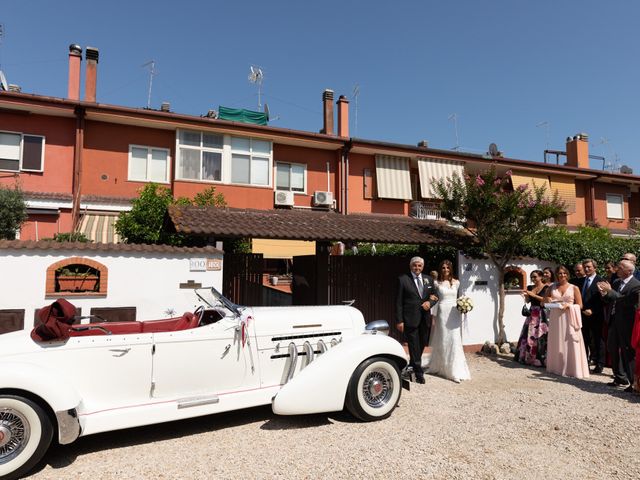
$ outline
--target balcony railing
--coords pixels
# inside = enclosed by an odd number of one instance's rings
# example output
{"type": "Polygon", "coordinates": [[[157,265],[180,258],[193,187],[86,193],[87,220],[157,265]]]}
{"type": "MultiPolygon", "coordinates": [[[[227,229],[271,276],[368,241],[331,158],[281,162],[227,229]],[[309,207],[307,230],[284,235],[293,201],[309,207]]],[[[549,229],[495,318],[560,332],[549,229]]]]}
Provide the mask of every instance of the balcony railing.
{"type": "Polygon", "coordinates": [[[410,205],[410,216],[417,219],[430,220],[442,220],[441,211],[438,205],[434,203],[428,202],[417,201],[413,201],[410,205]]]}

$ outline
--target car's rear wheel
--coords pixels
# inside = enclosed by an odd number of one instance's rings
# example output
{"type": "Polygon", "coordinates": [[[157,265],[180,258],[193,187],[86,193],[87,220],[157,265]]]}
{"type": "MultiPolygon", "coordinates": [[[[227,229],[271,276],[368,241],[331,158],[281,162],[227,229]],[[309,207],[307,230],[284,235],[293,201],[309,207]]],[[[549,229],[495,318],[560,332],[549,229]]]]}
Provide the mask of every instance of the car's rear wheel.
{"type": "Polygon", "coordinates": [[[400,373],[397,366],[393,361],[383,357],[373,357],[361,363],[354,372],[349,383],[346,399],[346,406],[352,415],[363,421],[373,421],[388,418],[398,403],[401,395],[401,382],[400,373]]]}
{"type": "Polygon", "coordinates": [[[10,479],[17,478],[31,470],[44,455],[51,443],[53,432],[52,424],[44,410],[37,404],[29,399],[12,395],[0,395],[0,479],[10,479]]]}

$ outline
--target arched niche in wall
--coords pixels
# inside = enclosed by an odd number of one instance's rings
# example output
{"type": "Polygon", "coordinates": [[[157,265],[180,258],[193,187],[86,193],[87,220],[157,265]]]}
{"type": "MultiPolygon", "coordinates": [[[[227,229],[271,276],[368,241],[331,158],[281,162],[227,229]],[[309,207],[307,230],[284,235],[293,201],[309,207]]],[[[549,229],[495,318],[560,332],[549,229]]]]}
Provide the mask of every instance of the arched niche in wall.
{"type": "Polygon", "coordinates": [[[104,265],[94,260],[81,257],[72,257],[54,263],[47,268],[46,281],[46,289],[45,293],[46,297],[89,296],[107,296],[108,272],[108,268],[104,265]]]}
{"type": "Polygon", "coordinates": [[[519,292],[526,289],[527,283],[526,281],[527,277],[526,272],[522,268],[515,266],[507,266],[504,271],[504,286],[506,292],[519,292]]]}

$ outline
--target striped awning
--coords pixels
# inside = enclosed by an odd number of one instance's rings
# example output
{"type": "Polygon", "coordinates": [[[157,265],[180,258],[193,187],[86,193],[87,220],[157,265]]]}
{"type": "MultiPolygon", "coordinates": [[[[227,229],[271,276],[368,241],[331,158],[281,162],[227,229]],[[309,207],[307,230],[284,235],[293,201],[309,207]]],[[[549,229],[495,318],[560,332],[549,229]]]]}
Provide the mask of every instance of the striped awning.
{"type": "Polygon", "coordinates": [[[449,160],[423,157],[418,157],[418,168],[420,181],[421,197],[431,199],[438,198],[432,184],[435,181],[442,181],[456,175],[463,179],[464,171],[464,165],[462,162],[449,160]]]}
{"type": "Polygon", "coordinates": [[[553,192],[552,192],[549,180],[549,176],[544,174],[539,174],[528,172],[520,172],[514,171],[511,176],[512,185],[514,189],[518,188],[521,185],[527,185],[528,189],[538,188],[544,185],[545,189],[545,193],[544,197],[550,201],[553,197],[553,192]]]}
{"type": "Polygon", "coordinates": [[[80,233],[82,233],[91,240],[97,243],[119,243],[121,240],[115,230],[115,223],[118,218],[117,214],[104,214],[85,213],[82,218],[80,229],[80,233]]]}
{"type": "Polygon", "coordinates": [[[570,177],[565,177],[555,176],[551,175],[551,189],[558,192],[559,199],[563,201],[565,205],[565,213],[575,213],[576,209],[576,187],[574,178],[570,177]]]}
{"type": "Polygon", "coordinates": [[[378,198],[408,200],[412,199],[410,171],[410,159],[406,157],[399,157],[383,155],[376,155],[376,177],[378,198]]]}

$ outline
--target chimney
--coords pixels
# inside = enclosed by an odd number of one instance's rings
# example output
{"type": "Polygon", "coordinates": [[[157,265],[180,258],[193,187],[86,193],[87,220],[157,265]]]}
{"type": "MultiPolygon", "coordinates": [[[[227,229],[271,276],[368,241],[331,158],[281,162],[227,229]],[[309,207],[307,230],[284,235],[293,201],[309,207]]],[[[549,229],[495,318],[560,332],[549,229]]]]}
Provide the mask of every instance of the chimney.
{"type": "Polygon", "coordinates": [[[80,92],[81,71],[82,49],[78,44],[71,44],[69,47],[69,65],[68,88],[67,98],[73,100],[79,100],[80,92]]]}
{"type": "Polygon", "coordinates": [[[91,47],[86,47],[85,53],[86,65],[85,88],[85,93],[84,100],[90,102],[96,102],[97,67],[99,55],[98,49],[91,47]]]}
{"type": "Polygon", "coordinates": [[[566,150],[567,158],[566,165],[581,168],[589,168],[588,134],[584,133],[579,133],[572,137],[567,137],[566,150]]]}
{"type": "Polygon", "coordinates": [[[344,95],[341,95],[336,103],[337,103],[338,107],[338,136],[343,137],[349,137],[349,127],[348,108],[349,102],[344,95]]]}
{"type": "Polygon", "coordinates": [[[329,135],[334,135],[334,115],[333,104],[334,92],[329,89],[325,89],[322,96],[323,102],[323,128],[320,132],[329,135]]]}

